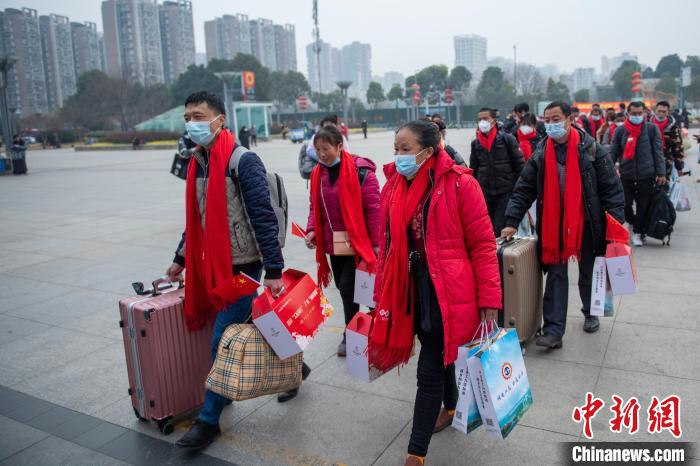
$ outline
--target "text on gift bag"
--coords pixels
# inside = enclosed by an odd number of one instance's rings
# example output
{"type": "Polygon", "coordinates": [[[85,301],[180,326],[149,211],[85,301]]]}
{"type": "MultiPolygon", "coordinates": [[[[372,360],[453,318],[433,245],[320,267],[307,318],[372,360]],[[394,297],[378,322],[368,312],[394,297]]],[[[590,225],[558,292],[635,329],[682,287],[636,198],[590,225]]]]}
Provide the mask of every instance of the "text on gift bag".
{"type": "Polygon", "coordinates": [[[304,350],[313,339],[323,323],[333,314],[333,308],[325,296],[308,274],[297,270],[290,269],[283,272],[282,279],[286,291],[277,298],[273,298],[268,288],[261,296],[253,300],[252,313],[253,321],[280,359],[284,359],[304,350]]]}

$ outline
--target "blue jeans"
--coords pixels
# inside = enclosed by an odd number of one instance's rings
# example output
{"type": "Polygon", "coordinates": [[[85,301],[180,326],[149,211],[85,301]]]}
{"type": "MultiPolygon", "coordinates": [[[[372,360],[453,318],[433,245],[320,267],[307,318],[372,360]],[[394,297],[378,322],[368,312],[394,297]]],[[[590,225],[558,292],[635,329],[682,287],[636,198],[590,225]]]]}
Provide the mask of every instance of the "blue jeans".
{"type": "MultiPolygon", "coordinates": [[[[211,345],[212,361],[215,360],[219,343],[224,332],[227,327],[233,324],[246,322],[250,316],[251,312],[252,301],[258,294],[244,297],[231,304],[225,309],[218,313],[216,319],[214,327],[211,345]]],[[[230,400],[216,393],[206,390],[204,403],[199,413],[198,419],[208,424],[214,425],[218,425],[220,416],[223,409],[230,400]]],[[[261,269],[256,274],[251,276],[257,280],[261,277],[261,269]]]]}

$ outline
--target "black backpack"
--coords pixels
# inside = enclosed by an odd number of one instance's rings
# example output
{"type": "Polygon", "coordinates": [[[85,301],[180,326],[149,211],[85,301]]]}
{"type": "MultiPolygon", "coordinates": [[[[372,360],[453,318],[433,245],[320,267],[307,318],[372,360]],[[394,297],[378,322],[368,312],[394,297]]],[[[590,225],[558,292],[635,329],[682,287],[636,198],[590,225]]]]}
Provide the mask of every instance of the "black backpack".
{"type": "Polygon", "coordinates": [[[653,194],[651,199],[647,217],[647,236],[663,241],[662,244],[670,245],[670,238],[673,231],[676,218],[676,212],[673,204],[667,194],[661,189],[656,189],[653,194]]]}

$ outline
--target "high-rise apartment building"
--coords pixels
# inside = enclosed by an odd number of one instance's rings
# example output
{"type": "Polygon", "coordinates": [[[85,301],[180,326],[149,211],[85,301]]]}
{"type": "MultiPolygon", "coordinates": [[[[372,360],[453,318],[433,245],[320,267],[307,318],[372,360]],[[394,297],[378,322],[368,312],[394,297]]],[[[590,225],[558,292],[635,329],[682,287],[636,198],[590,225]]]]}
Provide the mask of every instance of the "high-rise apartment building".
{"type": "Polygon", "coordinates": [[[88,71],[95,70],[104,70],[101,35],[97,32],[97,27],[95,23],[89,22],[82,23],[72,22],[71,27],[73,54],[73,59],[75,67],[75,75],[77,80],[83,74],[88,71]]]}
{"type": "Polygon", "coordinates": [[[46,87],[48,108],[52,110],[62,107],[65,100],[76,92],[76,80],[71,27],[69,19],[64,16],[52,14],[47,16],[43,15],[39,17],[42,50],[46,87]]]}
{"type": "Polygon", "coordinates": [[[472,82],[480,82],[483,72],[487,66],[487,38],[474,34],[454,36],[455,60],[455,66],[463,66],[472,74],[472,82]]]}
{"type": "Polygon", "coordinates": [[[186,71],[187,67],[196,62],[195,51],[193,18],[191,0],[178,0],[176,1],[165,1],[159,8],[164,80],[166,84],[172,84],[180,74],[186,71]]]}
{"type": "Polygon", "coordinates": [[[106,70],[109,75],[116,77],[123,77],[129,80],[147,85],[164,82],[163,58],[161,38],[159,7],[156,0],[104,0],[102,4],[102,10],[106,64],[106,70]]]}
{"type": "Polygon", "coordinates": [[[297,70],[295,30],[293,25],[278,25],[267,19],[256,19],[250,20],[247,15],[238,14],[234,15],[225,15],[205,22],[205,38],[207,61],[214,58],[231,60],[239,53],[254,55],[264,66],[274,71],[297,70]]]}
{"type": "Polygon", "coordinates": [[[15,58],[16,62],[8,74],[8,102],[11,109],[17,109],[25,116],[33,114],[46,112],[48,107],[47,102],[46,79],[43,61],[39,18],[36,10],[27,8],[18,9],[8,8],[0,13],[0,55],[15,58]]]}

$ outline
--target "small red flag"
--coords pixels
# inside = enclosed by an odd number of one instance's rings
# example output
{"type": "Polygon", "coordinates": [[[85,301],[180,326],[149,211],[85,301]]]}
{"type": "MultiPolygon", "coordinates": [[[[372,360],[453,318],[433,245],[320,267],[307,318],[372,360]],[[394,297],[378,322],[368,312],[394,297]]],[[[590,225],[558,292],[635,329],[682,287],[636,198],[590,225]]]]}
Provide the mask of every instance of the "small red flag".
{"type": "Polygon", "coordinates": [[[614,218],[608,213],[606,213],[606,241],[616,242],[623,243],[629,243],[629,231],[621,224],[614,218]]]}
{"type": "Polygon", "coordinates": [[[244,273],[236,275],[230,280],[216,287],[213,292],[227,302],[232,303],[245,296],[254,294],[261,285],[261,283],[244,273]]]}
{"type": "Polygon", "coordinates": [[[291,231],[292,235],[305,239],[307,234],[305,230],[298,225],[297,223],[293,222],[292,221],[291,231]]]}

